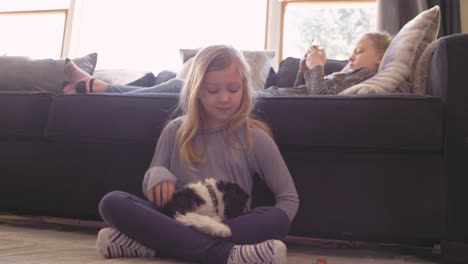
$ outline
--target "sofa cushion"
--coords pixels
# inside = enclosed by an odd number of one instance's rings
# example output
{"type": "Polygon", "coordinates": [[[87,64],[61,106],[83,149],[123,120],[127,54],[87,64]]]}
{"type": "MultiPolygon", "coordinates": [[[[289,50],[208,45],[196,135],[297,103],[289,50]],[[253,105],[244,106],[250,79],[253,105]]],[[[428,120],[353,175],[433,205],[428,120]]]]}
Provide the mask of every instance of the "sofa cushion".
{"type": "Polygon", "coordinates": [[[168,118],[177,103],[178,95],[174,94],[145,94],[133,95],[108,93],[106,94],[80,95],[67,95],[57,97],[52,103],[45,133],[46,137],[52,140],[60,140],[82,142],[90,142],[120,144],[155,144],[164,123],[168,118]]]}
{"type": "Polygon", "coordinates": [[[276,85],[276,74],[275,70],[271,67],[266,80],[265,83],[264,87],[265,89],[276,85]]]}
{"type": "Polygon", "coordinates": [[[1,123],[0,136],[0,140],[33,139],[38,139],[43,137],[44,129],[47,120],[49,109],[52,99],[54,96],[48,93],[34,92],[23,92],[0,92],[0,125],[1,123]]]}
{"type": "Polygon", "coordinates": [[[276,81],[275,86],[280,87],[290,87],[294,86],[295,81],[297,73],[299,69],[299,67],[300,59],[298,58],[288,57],[286,58],[280,62],[276,76],[276,81]]]}
{"type": "Polygon", "coordinates": [[[194,57],[196,55],[200,48],[194,49],[187,49],[181,48],[183,49],[179,49],[180,54],[182,61],[183,64],[185,64],[189,59],[194,57]]]}
{"type": "MultiPolygon", "coordinates": [[[[269,75],[271,67],[271,62],[275,55],[275,51],[251,51],[243,50],[242,52],[245,57],[247,62],[250,67],[252,80],[252,85],[253,89],[257,90],[261,90],[265,88],[265,84],[269,75]]],[[[183,65],[177,75],[177,78],[185,79],[187,75],[193,60],[192,58],[195,56],[199,49],[180,49],[181,56],[183,61],[183,65]]]]}
{"type": "Polygon", "coordinates": [[[413,92],[413,76],[412,74],[415,70],[418,59],[427,46],[437,38],[439,29],[440,19],[440,8],[436,6],[428,10],[422,12],[406,24],[393,39],[384,55],[378,70],[377,74],[361,83],[344,90],[340,94],[361,94],[378,93],[413,92]]]}
{"type": "MultiPolygon", "coordinates": [[[[442,105],[439,97],[412,95],[391,94],[391,95],[334,96],[284,97],[260,98],[254,113],[272,126],[276,140],[281,147],[294,149],[321,148],[335,150],[350,149],[363,151],[381,149],[392,151],[440,151],[442,144],[442,105]],[[301,129],[289,129],[292,127],[301,127],[301,129]],[[301,113],[301,115],[291,115],[291,113],[301,113]]],[[[101,142],[116,144],[154,144],[162,128],[164,121],[168,120],[177,103],[178,95],[174,94],[129,95],[115,94],[96,94],[91,96],[87,95],[58,96],[52,103],[45,134],[49,139],[60,140],[101,142]]]]}
{"type": "MultiPolygon", "coordinates": [[[[39,91],[52,93],[58,95],[63,93],[63,86],[65,82],[64,67],[64,60],[62,59],[57,60],[53,59],[33,59],[28,57],[10,56],[0,56],[0,90],[21,91],[39,91]]],[[[86,72],[92,75],[94,72],[97,61],[97,53],[93,53],[72,60],[82,69],[86,72]]]]}
{"type": "Polygon", "coordinates": [[[413,75],[413,93],[422,94],[428,94],[427,83],[429,77],[429,73],[433,54],[438,46],[439,42],[442,39],[440,38],[428,45],[419,58],[416,64],[415,70],[412,75],[413,75]]]}
{"type": "MultiPolygon", "coordinates": [[[[454,70],[449,70],[448,63],[448,54],[447,43],[446,38],[441,38],[437,45],[437,46],[431,59],[431,63],[429,67],[429,72],[428,76],[427,83],[426,93],[432,95],[441,97],[443,102],[447,101],[449,82],[449,75],[454,70]]],[[[451,81],[458,84],[462,85],[463,82],[451,81]]],[[[464,57],[458,57],[463,61],[464,61],[464,57]]],[[[460,63],[453,63],[450,65],[457,65],[460,63]]]]}
{"type": "Polygon", "coordinates": [[[389,95],[335,96],[332,95],[293,97],[265,97],[260,99],[255,113],[262,119],[272,126],[276,141],[283,150],[292,149],[301,151],[313,148],[338,151],[348,150],[365,151],[385,150],[392,151],[420,151],[431,152],[440,151],[442,144],[443,132],[442,104],[439,97],[399,94],[389,95]],[[290,113],[302,113],[299,115],[290,113]]]}

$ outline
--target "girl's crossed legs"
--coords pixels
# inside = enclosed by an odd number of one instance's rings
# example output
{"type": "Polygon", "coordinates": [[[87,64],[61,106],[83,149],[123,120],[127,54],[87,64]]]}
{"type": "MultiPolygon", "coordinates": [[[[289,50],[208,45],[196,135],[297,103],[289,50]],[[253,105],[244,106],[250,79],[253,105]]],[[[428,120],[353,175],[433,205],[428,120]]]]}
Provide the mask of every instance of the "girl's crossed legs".
{"type": "Polygon", "coordinates": [[[280,209],[273,207],[261,207],[253,209],[239,217],[225,221],[232,231],[232,236],[228,238],[220,238],[209,236],[189,227],[185,226],[169,217],[160,213],[155,205],[134,195],[119,191],[114,191],[104,196],[99,206],[100,213],[105,222],[129,237],[134,239],[147,247],[156,251],[158,256],[165,257],[175,257],[190,261],[197,261],[203,263],[227,263],[233,247],[237,244],[254,244],[273,239],[283,239],[288,233],[290,224],[287,214],[280,209]]]}

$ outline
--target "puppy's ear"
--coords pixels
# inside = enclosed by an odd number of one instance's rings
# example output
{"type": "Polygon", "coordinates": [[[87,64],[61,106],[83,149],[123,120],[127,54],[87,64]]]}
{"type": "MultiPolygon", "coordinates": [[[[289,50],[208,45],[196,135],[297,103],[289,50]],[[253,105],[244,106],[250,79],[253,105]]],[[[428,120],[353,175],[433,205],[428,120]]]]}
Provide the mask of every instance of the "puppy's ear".
{"type": "Polygon", "coordinates": [[[241,187],[236,184],[228,182],[222,181],[217,181],[217,187],[223,194],[223,199],[225,211],[225,215],[227,219],[229,219],[241,215],[245,210],[249,196],[241,187]]]}
{"type": "Polygon", "coordinates": [[[190,212],[195,210],[196,208],[205,203],[205,200],[192,189],[190,188],[186,188],[181,191],[174,194],[173,198],[169,201],[161,208],[161,212],[168,216],[173,217],[177,211],[179,214],[185,214],[186,212],[190,212]]]}

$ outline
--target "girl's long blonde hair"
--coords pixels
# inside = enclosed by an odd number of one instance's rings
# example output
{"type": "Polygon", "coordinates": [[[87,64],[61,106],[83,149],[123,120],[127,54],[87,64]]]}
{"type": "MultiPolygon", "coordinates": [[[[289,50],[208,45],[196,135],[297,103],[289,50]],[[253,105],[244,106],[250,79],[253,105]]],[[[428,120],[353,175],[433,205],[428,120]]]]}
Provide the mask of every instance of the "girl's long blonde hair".
{"type": "Polygon", "coordinates": [[[243,126],[245,127],[248,141],[248,147],[250,152],[253,142],[251,128],[258,127],[264,130],[271,136],[271,131],[267,124],[250,117],[251,112],[255,103],[254,93],[251,87],[250,74],[249,67],[242,53],[230,46],[226,45],[213,45],[202,49],[197,53],[189,70],[184,87],[182,89],[178,107],[182,112],[181,125],[176,135],[176,140],[183,160],[187,163],[190,168],[194,169],[194,164],[204,162],[203,157],[200,157],[202,153],[196,153],[194,146],[194,141],[197,134],[200,129],[204,110],[198,98],[205,74],[211,71],[219,71],[227,68],[234,63],[242,79],[243,90],[243,94],[239,108],[233,115],[231,119],[227,124],[224,134],[225,140],[235,147],[240,149],[240,144],[232,139],[232,135],[235,130],[243,126]]]}

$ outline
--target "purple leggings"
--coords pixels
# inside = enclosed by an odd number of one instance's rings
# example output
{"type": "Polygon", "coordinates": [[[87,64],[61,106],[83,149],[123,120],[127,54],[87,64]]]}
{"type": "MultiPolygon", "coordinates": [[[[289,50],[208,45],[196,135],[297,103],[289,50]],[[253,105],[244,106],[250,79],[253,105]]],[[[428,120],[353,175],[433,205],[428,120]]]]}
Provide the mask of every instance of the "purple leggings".
{"type": "Polygon", "coordinates": [[[243,215],[223,222],[231,228],[232,236],[227,238],[213,237],[186,226],[159,212],[155,204],[128,193],[120,191],[113,191],[103,197],[99,205],[99,212],[104,221],[109,225],[146,246],[156,250],[157,255],[163,257],[174,257],[185,260],[203,263],[226,263],[233,246],[237,244],[255,244],[270,239],[283,239],[288,234],[290,223],[289,218],[283,210],[275,207],[258,207],[247,212],[243,215]]]}

